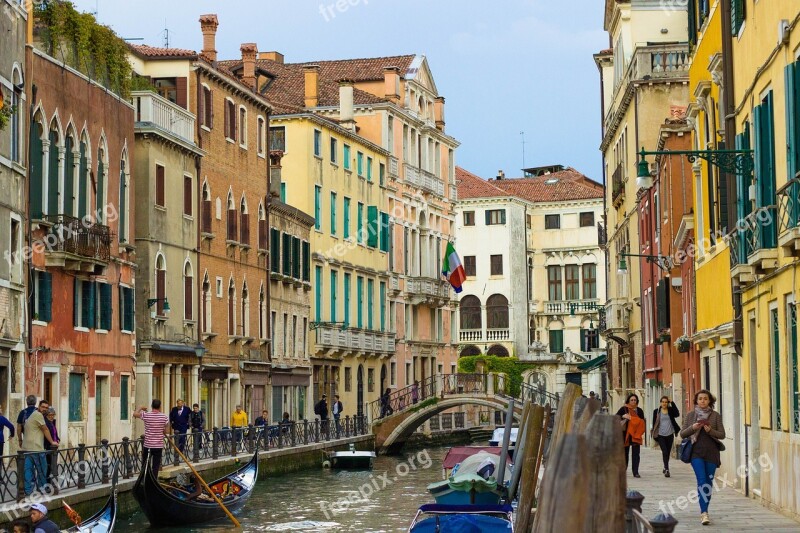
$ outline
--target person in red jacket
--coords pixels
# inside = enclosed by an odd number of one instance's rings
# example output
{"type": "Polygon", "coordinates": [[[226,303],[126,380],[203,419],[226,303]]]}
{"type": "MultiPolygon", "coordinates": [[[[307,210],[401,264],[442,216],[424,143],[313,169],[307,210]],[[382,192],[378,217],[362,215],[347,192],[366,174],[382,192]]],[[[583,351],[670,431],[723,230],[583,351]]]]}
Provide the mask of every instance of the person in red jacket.
{"type": "Polygon", "coordinates": [[[639,478],[640,452],[640,447],[643,442],[643,438],[645,431],[645,416],[643,411],[639,406],[639,397],[633,393],[628,395],[625,405],[618,410],[616,414],[620,417],[624,430],[624,437],[626,468],[629,462],[629,456],[632,455],[632,470],[634,477],[639,478]]]}

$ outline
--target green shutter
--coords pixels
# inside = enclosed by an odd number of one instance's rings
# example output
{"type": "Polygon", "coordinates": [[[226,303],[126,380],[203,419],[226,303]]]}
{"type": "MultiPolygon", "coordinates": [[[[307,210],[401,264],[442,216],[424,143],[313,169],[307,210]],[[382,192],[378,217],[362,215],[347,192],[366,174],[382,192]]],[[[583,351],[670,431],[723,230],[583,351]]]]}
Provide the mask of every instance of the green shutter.
{"type": "Polygon", "coordinates": [[[286,183],[281,181],[280,186],[280,196],[281,202],[286,203],[286,183]]]}
{"type": "Polygon", "coordinates": [[[359,276],[357,278],[357,326],[359,329],[363,328],[363,277],[359,276]]]}
{"type": "Polygon", "coordinates": [[[374,300],[374,280],[368,278],[367,283],[367,326],[369,330],[373,330],[373,318],[374,314],[373,310],[374,300]]]}
{"type": "MultiPolygon", "coordinates": [[[[322,266],[315,266],[315,317],[317,322],[322,322],[322,292],[323,288],[322,275],[322,266]]],[[[274,338],[274,331],[273,336],[274,338]]]]}
{"type": "Polygon", "coordinates": [[[46,322],[50,322],[52,319],[52,274],[48,272],[38,272],[39,281],[38,290],[39,288],[38,308],[39,320],[46,322]]]}
{"type": "Polygon", "coordinates": [[[363,243],[364,236],[363,233],[363,205],[360,201],[357,205],[357,225],[356,229],[357,241],[359,243],[363,243]]]}
{"type": "Polygon", "coordinates": [[[310,243],[304,241],[302,244],[302,257],[303,281],[310,281],[310,243]]]}
{"type": "Polygon", "coordinates": [[[770,325],[772,340],[772,381],[774,385],[773,398],[775,404],[774,409],[775,430],[778,431],[782,430],[781,395],[781,364],[780,341],[780,326],[778,318],[778,309],[771,309],[770,325]]]}
{"type": "MultiPolygon", "coordinates": [[[[79,181],[78,194],[78,212],[80,217],[87,215],[89,211],[88,207],[90,204],[87,197],[87,187],[88,163],[86,151],[87,147],[85,142],[80,142],[80,149],[79,172],[78,177],[79,181]]],[[[98,202],[98,210],[103,206],[98,202]]],[[[98,195],[100,191],[98,187],[98,195]]]]}
{"type": "MultiPolygon", "coordinates": [[[[72,137],[67,137],[65,141],[64,172],[64,192],[63,213],[69,215],[73,215],[74,197],[74,176],[75,164],[73,151],[74,149],[72,137]]],[[[83,213],[79,212],[77,217],[81,217],[83,213]]]]}
{"type": "Polygon", "coordinates": [[[292,237],[292,277],[296,279],[300,279],[301,275],[300,254],[300,240],[296,237],[292,237]]]}
{"type": "Polygon", "coordinates": [[[745,0],[731,0],[731,4],[732,32],[734,37],[736,37],[743,23],[745,16],[745,0]]]}
{"type": "Polygon", "coordinates": [[[118,225],[120,234],[119,239],[120,242],[126,242],[127,232],[127,185],[125,179],[124,165],[121,164],[119,182],[120,195],[119,202],[119,223],[118,225]]]}
{"type": "Polygon", "coordinates": [[[275,228],[271,228],[271,242],[270,257],[271,271],[275,273],[280,273],[280,231],[275,228]]]}
{"type": "Polygon", "coordinates": [[[380,302],[379,300],[380,318],[380,331],[383,332],[385,331],[385,312],[386,290],[386,282],[380,282],[379,287],[379,294],[380,302]]]}
{"type": "Polygon", "coordinates": [[[133,332],[135,327],[134,318],[134,307],[135,301],[133,288],[123,287],[122,290],[122,294],[124,302],[124,316],[123,327],[126,331],[133,332]]]}
{"type": "Polygon", "coordinates": [[[589,342],[588,343],[587,333],[589,330],[580,327],[580,351],[590,351],[589,342]]]}
{"type": "Polygon", "coordinates": [[[29,153],[29,173],[31,182],[30,187],[30,215],[32,219],[41,219],[43,212],[43,146],[41,138],[41,125],[38,123],[34,123],[31,128],[30,134],[29,153]]]}
{"type": "Polygon", "coordinates": [[[550,330],[549,333],[550,349],[550,353],[563,353],[563,330],[550,330]]]}
{"type": "Polygon", "coordinates": [[[688,39],[690,44],[692,45],[696,44],[697,40],[697,25],[696,21],[697,15],[696,0],[688,0],[688,39]]]}
{"type": "Polygon", "coordinates": [[[351,274],[345,272],[344,277],[344,318],[343,318],[345,326],[349,327],[350,315],[350,298],[351,274]]]}
{"type": "Polygon", "coordinates": [[[350,206],[350,198],[345,197],[343,200],[343,212],[344,210],[343,219],[343,225],[344,223],[343,232],[343,238],[348,239],[350,236],[350,216],[349,212],[350,206]]]}
{"type": "Polygon", "coordinates": [[[95,283],[88,281],[83,281],[82,284],[82,318],[84,327],[91,329],[96,327],[96,311],[95,288],[95,283]]]}
{"type": "Polygon", "coordinates": [[[291,235],[283,233],[282,238],[282,264],[283,266],[282,273],[287,276],[291,276],[291,235]]]}
{"type": "Polygon", "coordinates": [[[330,229],[331,235],[335,236],[337,231],[336,216],[336,205],[337,197],[336,193],[330,192],[330,229]]]}
{"type": "Polygon", "coordinates": [[[380,212],[380,250],[385,252],[389,252],[389,217],[388,213],[380,212]]]}
{"type": "Polygon", "coordinates": [[[321,207],[321,187],[315,185],[315,229],[320,231],[321,227],[321,215],[320,211],[321,207]]]}
{"type": "Polygon", "coordinates": [[[337,271],[330,271],[330,280],[331,284],[330,291],[330,322],[337,322],[337,289],[338,291],[337,282],[337,271]]]}
{"type": "Polygon", "coordinates": [[[485,225],[490,225],[490,210],[486,210],[484,211],[485,215],[485,225]]]}
{"type": "Polygon", "coordinates": [[[101,307],[100,310],[100,328],[109,332],[112,328],[112,285],[105,283],[103,284],[99,284],[100,300],[101,307]]]}
{"type": "Polygon", "coordinates": [[[376,206],[368,206],[367,213],[368,235],[367,245],[374,248],[378,248],[378,210],[376,206]]]}
{"type": "Polygon", "coordinates": [[[797,152],[796,124],[797,118],[795,87],[795,79],[797,64],[793,63],[786,66],[784,70],[785,84],[786,126],[787,154],[787,180],[793,178],[797,170],[796,164],[797,152]]]}
{"type": "Polygon", "coordinates": [[[121,376],[120,391],[120,419],[124,421],[129,420],[129,376],[125,375],[121,376]]]}
{"type": "Polygon", "coordinates": [[[55,215],[59,214],[59,180],[58,176],[59,170],[58,139],[58,135],[56,131],[50,131],[49,138],[50,142],[49,149],[48,187],[48,200],[47,207],[48,215],[55,215]]]}
{"type": "Polygon", "coordinates": [[[84,374],[70,373],[69,378],[68,405],[68,422],[78,422],[83,421],[82,409],[83,405],[83,386],[84,374]]]}

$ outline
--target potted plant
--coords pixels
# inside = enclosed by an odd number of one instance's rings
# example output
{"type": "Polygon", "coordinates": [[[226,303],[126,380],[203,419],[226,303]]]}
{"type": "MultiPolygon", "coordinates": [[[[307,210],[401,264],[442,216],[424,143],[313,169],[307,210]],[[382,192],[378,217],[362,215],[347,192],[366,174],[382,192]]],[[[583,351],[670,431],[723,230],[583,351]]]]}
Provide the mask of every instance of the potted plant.
{"type": "Polygon", "coordinates": [[[678,338],[677,338],[674,344],[679,353],[688,353],[691,345],[690,339],[686,335],[682,335],[678,338]]]}

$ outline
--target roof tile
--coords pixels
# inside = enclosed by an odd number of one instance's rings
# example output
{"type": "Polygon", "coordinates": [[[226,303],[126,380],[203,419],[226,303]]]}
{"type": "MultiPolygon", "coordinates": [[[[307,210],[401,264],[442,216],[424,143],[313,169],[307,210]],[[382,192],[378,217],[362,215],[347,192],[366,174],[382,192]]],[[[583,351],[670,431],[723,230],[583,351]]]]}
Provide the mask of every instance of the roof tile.
{"type": "Polygon", "coordinates": [[[569,167],[561,171],[540,176],[487,181],[457,166],[456,171],[459,199],[510,196],[518,197],[533,202],[553,202],[603,198],[604,190],[602,185],[593,181],[573,168],[569,167]]]}

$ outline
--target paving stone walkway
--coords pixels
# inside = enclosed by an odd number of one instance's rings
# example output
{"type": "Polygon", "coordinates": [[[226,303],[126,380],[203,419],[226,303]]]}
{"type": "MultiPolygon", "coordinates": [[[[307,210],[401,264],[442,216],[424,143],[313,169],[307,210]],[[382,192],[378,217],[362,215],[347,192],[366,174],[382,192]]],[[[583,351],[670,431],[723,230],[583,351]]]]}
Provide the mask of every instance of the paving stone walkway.
{"type": "Polygon", "coordinates": [[[696,490],[696,480],[691,466],[673,458],[670,463],[671,478],[665,478],[662,471],[661,451],[643,447],[641,453],[640,478],[634,478],[628,468],[627,484],[629,489],[638,491],[645,496],[642,509],[644,515],[650,519],[661,512],[660,504],[679,521],[676,531],[728,532],[733,531],[766,533],[767,532],[800,532],[800,523],[768,509],[755,500],[748,498],[734,489],[720,484],[719,489],[712,494],[709,511],[712,522],[710,526],[700,525],[699,503],[685,501],[691,492],[696,490]],[[679,497],[683,497],[683,505],[679,505],[679,497]],[[672,504],[672,512],[668,504],[672,504]]]}

